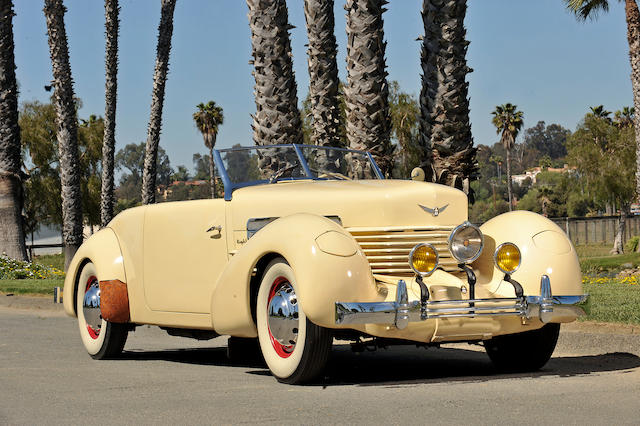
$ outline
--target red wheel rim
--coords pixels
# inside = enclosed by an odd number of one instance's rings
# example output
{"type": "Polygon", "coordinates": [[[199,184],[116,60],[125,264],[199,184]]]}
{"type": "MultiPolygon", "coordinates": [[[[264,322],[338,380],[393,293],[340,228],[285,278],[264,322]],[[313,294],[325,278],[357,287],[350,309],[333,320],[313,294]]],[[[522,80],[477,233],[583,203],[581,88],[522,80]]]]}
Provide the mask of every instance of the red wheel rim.
{"type": "MultiPolygon", "coordinates": [[[[100,330],[96,330],[88,324],[86,325],[89,336],[94,340],[96,340],[99,338],[100,330]]],[[[85,294],[94,283],[98,281],[96,276],[90,276],[88,280],[87,281],[85,289],[85,294]]]]}
{"type": "MultiPolygon", "coordinates": [[[[267,322],[267,327],[271,343],[276,353],[282,358],[287,358],[291,355],[295,348],[295,345],[284,345],[279,342],[275,339],[267,322]]],[[[268,297],[267,304],[268,308],[270,304],[277,291],[285,284],[290,284],[288,280],[284,277],[280,276],[275,279],[271,287],[268,297]]]]}

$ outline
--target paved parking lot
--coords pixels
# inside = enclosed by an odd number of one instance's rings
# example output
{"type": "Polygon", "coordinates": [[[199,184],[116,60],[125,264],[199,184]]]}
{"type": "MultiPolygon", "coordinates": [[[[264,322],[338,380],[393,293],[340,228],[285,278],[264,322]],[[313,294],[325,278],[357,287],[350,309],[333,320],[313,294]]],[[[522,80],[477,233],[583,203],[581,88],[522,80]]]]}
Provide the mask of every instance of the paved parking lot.
{"type": "Polygon", "coordinates": [[[595,331],[586,326],[564,328],[554,357],[542,371],[532,374],[506,375],[496,373],[481,348],[462,344],[427,350],[406,346],[356,354],[346,345],[336,345],[325,379],[315,386],[291,386],[278,384],[261,362],[232,363],[226,359],[226,337],[203,342],[170,336],[155,327],[140,327],[130,336],[122,358],[109,361],[93,361],[81,346],[76,322],[59,311],[8,308],[0,303],[0,424],[226,424],[235,423],[308,424],[366,423],[505,424],[638,424],[640,417],[640,335],[614,329],[612,335],[601,328],[595,331]]]}

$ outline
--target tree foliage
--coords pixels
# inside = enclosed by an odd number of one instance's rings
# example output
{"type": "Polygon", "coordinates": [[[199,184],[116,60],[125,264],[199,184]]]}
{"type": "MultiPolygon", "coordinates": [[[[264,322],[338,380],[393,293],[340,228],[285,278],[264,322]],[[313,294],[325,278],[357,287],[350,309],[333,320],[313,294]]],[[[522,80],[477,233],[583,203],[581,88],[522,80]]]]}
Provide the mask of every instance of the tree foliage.
{"type": "MultiPolygon", "coordinates": [[[[29,177],[25,184],[25,216],[27,233],[37,232],[41,225],[52,225],[58,227],[62,226],[60,167],[58,145],[56,133],[56,112],[53,104],[34,101],[24,103],[21,108],[19,122],[21,130],[23,164],[29,177]]],[[[82,200],[82,222],[88,225],[100,225],[100,207],[102,143],[104,127],[104,119],[93,115],[78,123],[78,167],[82,200]]]]}
{"type": "Polygon", "coordinates": [[[542,156],[546,155],[552,160],[554,160],[565,157],[567,153],[566,146],[566,141],[567,137],[570,133],[570,131],[557,124],[551,124],[547,126],[544,121],[539,121],[536,125],[524,131],[524,144],[526,149],[531,150],[535,150],[542,156]]]}

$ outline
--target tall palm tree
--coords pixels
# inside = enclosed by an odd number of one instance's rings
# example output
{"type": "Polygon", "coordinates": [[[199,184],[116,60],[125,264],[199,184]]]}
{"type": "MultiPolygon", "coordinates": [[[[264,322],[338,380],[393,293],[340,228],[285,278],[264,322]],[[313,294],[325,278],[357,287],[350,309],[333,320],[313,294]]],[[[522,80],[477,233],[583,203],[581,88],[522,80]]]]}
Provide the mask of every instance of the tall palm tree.
{"type": "MultiPolygon", "coordinates": [[[[636,0],[625,0],[625,13],[627,28],[627,36],[629,47],[629,57],[631,68],[631,79],[635,110],[640,112],[640,12],[636,0]]],[[[584,21],[589,18],[596,18],[599,12],[608,12],[610,0],[564,0],[568,9],[574,13],[578,20],[584,21]]],[[[640,197],[640,114],[635,114],[633,120],[635,130],[636,148],[636,197],[640,197]]]]}
{"type": "Polygon", "coordinates": [[[53,72],[54,100],[56,112],[57,138],[59,153],[62,207],[62,230],[65,259],[65,271],[82,241],[82,211],[78,146],[78,135],[76,109],[66,33],[64,22],[64,16],[66,9],[61,0],[45,0],[43,10],[45,15],[48,34],[48,40],[53,72]]]}
{"type": "Polygon", "coordinates": [[[523,125],[523,112],[517,110],[517,106],[510,103],[507,103],[496,107],[492,113],[493,117],[492,122],[497,130],[497,134],[501,134],[501,141],[506,151],[507,178],[507,182],[509,202],[509,210],[513,211],[513,202],[511,174],[511,170],[510,151],[513,147],[517,136],[523,125]]]}
{"type": "Polygon", "coordinates": [[[389,91],[385,60],[386,43],[384,39],[383,19],[382,15],[385,10],[386,0],[347,0],[345,7],[346,11],[347,53],[347,84],[344,89],[347,112],[347,136],[350,147],[357,149],[366,149],[370,151],[385,174],[390,174],[393,164],[393,147],[390,142],[391,123],[388,99],[389,91]]]}
{"type": "Polygon", "coordinates": [[[173,18],[176,0],[161,0],[161,15],[158,33],[157,54],[156,59],[150,116],[144,163],[142,191],[142,200],[143,204],[155,203],[156,181],[156,164],[162,121],[162,113],[171,46],[173,27],[173,18]]]}
{"type": "Polygon", "coordinates": [[[105,89],[105,108],[104,131],[102,153],[102,179],[100,212],[101,216],[101,226],[105,226],[113,219],[114,197],[114,162],[115,138],[117,83],[118,55],[119,15],[120,8],[117,0],[105,0],[105,16],[106,50],[105,65],[106,70],[105,89]]]}
{"type": "Polygon", "coordinates": [[[311,136],[312,142],[317,145],[336,146],[341,146],[340,131],[340,114],[338,94],[339,86],[338,70],[336,58],[337,54],[337,46],[334,31],[335,22],[333,9],[334,5],[334,0],[305,0],[304,9],[309,43],[308,48],[308,64],[310,80],[309,91],[309,96],[313,118],[313,132],[311,136]]]}
{"type": "Polygon", "coordinates": [[[477,170],[469,114],[468,83],[465,76],[473,70],[467,66],[465,58],[468,44],[464,22],[467,8],[466,0],[424,0],[422,14],[425,32],[421,47],[422,87],[420,96],[421,118],[420,142],[423,153],[422,166],[427,177],[432,176],[430,180],[458,187],[469,194],[469,182],[474,176],[477,170]]]}
{"type": "Polygon", "coordinates": [[[252,52],[254,69],[256,113],[253,117],[253,137],[256,145],[264,145],[284,143],[302,143],[303,139],[301,118],[298,109],[297,87],[293,70],[291,49],[288,30],[295,27],[289,25],[287,8],[285,0],[247,0],[249,24],[251,31],[252,52]]]}
{"type": "Polygon", "coordinates": [[[216,191],[215,182],[215,173],[213,157],[213,149],[216,142],[219,126],[223,124],[224,119],[222,107],[216,105],[215,101],[209,101],[206,105],[202,103],[197,105],[197,111],[192,115],[198,129],[202,134],[205,146],[209,149],[209,164],[210,176],[211,198],[215,198],[216,191]]]}
{"type": "Polygon", "coordinates": [[[18,94],[15,70],[14,46],[12,20],[14,14],[12,0],[1,0],[0,5],[0,218],[0,253],[5,253],[12,258],[22,260],[27,260],[22,212],[24,197],[21,172],[21,153],[20,130],[18,123],[18,94]]]}

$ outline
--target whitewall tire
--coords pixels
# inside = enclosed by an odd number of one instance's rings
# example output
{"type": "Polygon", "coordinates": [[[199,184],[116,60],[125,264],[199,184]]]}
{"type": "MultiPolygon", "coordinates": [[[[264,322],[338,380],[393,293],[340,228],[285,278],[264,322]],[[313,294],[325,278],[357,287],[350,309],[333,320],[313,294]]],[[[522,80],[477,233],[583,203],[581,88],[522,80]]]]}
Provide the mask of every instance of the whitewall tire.
{"type": "Polygon", "coordinates": [[[318,377],[322,372],[330,354],[332,342],[331,330],[315,325],[307,319],[297,300],[297,285],[292,268],[280,257],[269,263],[262,278],[257,297],[256,314],[259,344],[264,358],[273,375],[281,382],[296,384],[308,382],[318,377]]]}
{"type": "Polygon", "coordinates": [[[76,308],[79,328],[82,341],[88,353],[95,359],[102,359],[112,357],[120,353],[125,345],[128,332],[127,324],[116,324],[103,320],[100,311],[100,301],[99,280],[94,263],[89,262],[84,265],[79,277],[76,294],[76,308]]]}

